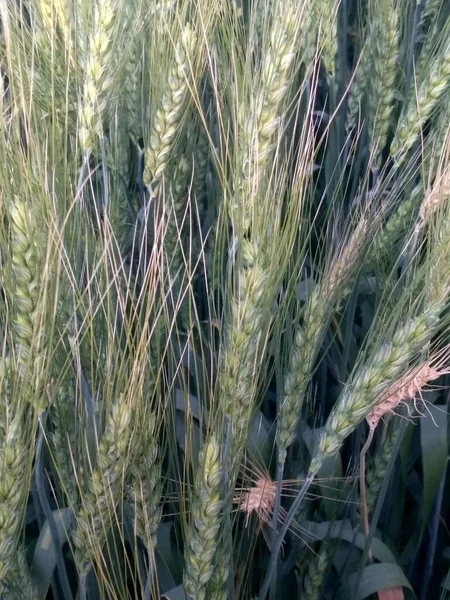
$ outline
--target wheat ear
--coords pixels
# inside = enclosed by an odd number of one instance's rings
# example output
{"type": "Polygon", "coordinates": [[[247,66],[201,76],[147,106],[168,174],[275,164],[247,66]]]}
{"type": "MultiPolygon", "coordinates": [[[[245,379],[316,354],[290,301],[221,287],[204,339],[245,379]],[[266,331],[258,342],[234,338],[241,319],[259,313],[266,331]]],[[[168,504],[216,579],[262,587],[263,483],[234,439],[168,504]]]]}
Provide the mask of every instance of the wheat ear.
{"type": "MultiPolygon", "coordinates": [[[[16,198],[9,210],[11,229],[12,266],[14,275],[14,284],[12,295],[15,311],[12,321],[16,341],[18,366],[21,377],[27,376],[30,383],[33,376],[39,377],[44,361],[44,340],[41,333],[37,331],[36,322],[39,316],[38,309],[40,291],[42,284],[42,249],[44,245],[40,220],[40,216],[34,204],[16,198]]],[[[27,396],[28,400],[33,403],[38,411],[45,407],[45,399],[42,394],[36,394],[32,385],[27,396]]]]}
{"type": "Polygon", "coordinates": [[[340,0],[314,0],[312,18],[315,22],[318,33],[318,44],[321,51],[321,56],[323,64],[328,75],[328,77],[333,78],[336,72],[336,58],[338,51],[338,27],[337,29],[338,17],[337,12],[339,8],[340,0]]]}
{"type": "Polygon", "coordinates": [[[182,231],[189,194],[190,165],[185,156],[181,156],[174,170],[168,190],[164,195],[164,218],[166,225],[163,242],[164,253],[167,266],[167,286],[174,310],[184,313],[183,309],[185,305],[179,306],[181,299],[182,284],[186,277],[184,266],[182,231]]]}
{"type": "Polygon", "coordinates": [[[450,41],[448,41],[442,52],[435,58],[428,71],[417,92],[417,97],[413,97],[405,107],[399,120],[394,138],[392,142],[390,151],[393,158],[398,165],[404,160],[406,154],[412,147],[417,140],[423,126],[432,113],[438,102],[447,88],[450,80],[450,41]]]}
{"type": "Polygon", "coordinates": [[[293,347],[290,354],[288,370],[284,380],[284,396],[281,404],[278,418],[277,441],[280,463],[285,463],[287,448],[294,442],[303,402],[312,371],[322,343],[323,337],[327,329],[330,316],[335,310],[337,301],[342,301],[351,289],[350,282],[351,276],[355,269],[366,235],[368,228],[367,220],[363,217],[358,223],[350,239],[331,263],[329,269],[324,275],[320,283],[309,297],[305,307],[303,323],[296,330],[293,347]]]}
{"type": "Polygon", "coordinates": [[[181,120],[184,113],[184,107],[189,88],[189,73],[190,61],[193,55],[197,42],[197,37],[188,23],[182,31],[181,38],[175,49],[174,63],[170,72],[167,88],[164,93],[161,104],[156,113],[150,136],[149,144],[146,150],[144,177],[144,184],[148,187],[152,184],[160,182],[168,162],[175,138],[179,133],[181,120]]]}
{"type": "Polygon", "coordinates": [[[125,99],[127,115],[127,126],[129,134],[133,142],[137,145],[142,136],[142,121],[140,112],[141,100],[141,86],[142,66],[140,57],[138,54],[138,47],[136,43],[133,43],[129,58],[126,62],[126,72],[127,88],[128,92],[125,99]]]}
{"type": "Polygon", "coordinates": [[[350,89],[347,102],[346,128],[348,133],[357,125],[361,114],[361,107],[368,85],[370,74],[371,61],[375,45],[372,31],[369,29],[364,47],[363,47],[354,71],[350,89]]]}
{"type": "Polygon", "coordinates": [[[73,535],[73,543],[75,547],[75,559],[81,580],[85,579],[90,569],[92,562],[96,557],[105,540],[113,519],[115,507],[121,497],[121,492],[126,469],[126,458],[128,443],[130,436],[130,411],[125,398],[122,394],[111,408],[108,416],[105,430],[99,442],[96,466],[92,473],[88,486],[83,495],[83,504],[77,515],[77,525],[73,535]]]}
{"type": "Polygon", "coordinates": [[[188,597],[198,600],[206,600],[206,586],[213,574],[213,562],[217,544],[217,538],[220,526],[220,515],[222,508],[222,502],[220,496],[220,490],[222,475],[220,464],[220,448],[216,438],[213,434],[206,443],[200,457],[194,488],[191,515],[191,522],[187,534],[185,555],[186,565],[184,573],[184,586],[188,597]]]}
{"type": "Polygon", "coordinates": [[[375,460],[369,467],[367,471],[366,482],[366,501],[367,513],[370,515],[374,510],[383,481],[393,452],[400,434],[401,430],[399,426],[399,420],[393,419],[390,423],[382,445],[376,454],[375,460]]]}
{"type": "Polygon", "coordinates": [[[376,264],[392,257],[394,248],[397,242],[403,239],[409,228],[414,222],[424,194],[423,182],[419,182],[404,199],[397,206],[384,225],[378,231],[375,235],[363,268],[373,269],[376,264]]]}
{"type": "Polygon", "coordinates": [[[160,522],[162,514],[161,498],[162,492],[162,475],[160,451],[155,432],[156,415],[149,412],[139,424],[143,430],[142,437],[139,441],[138,450],[130,470],[130,482],[128,488],[128,499],[134,510],[134,522],[136,535],[143,540],[148,550],[152,550],[156,545],[156,532],[160,522]]]}
{"type": "Polygon", "coordinates": [[[365,366],[360,367],[345,388],[339,400],[329,415],[319,442],[318,449],[311,463],[311,472],[316,473],[325,458],[332,456],[339,450],[345,440],[356,428],[376,407],[385,391],[402,376],[411,358],[419,352],[425,342],[429,339],[436,324],[439,312],[431,310],[420,316],[411,319],[396,331],[391,341],[385,342],[375,353],[365,366]]]}
{"type": "Polygon", "coordinates": [[[220,544],[215,552],[213,564],[213,573],[207,587],[207,598],[213,600],[228,600],[229,596],[227,585],[229,580],[229,570],[228,565],[231,564],[231,557],[225,554],[225,551],[222,544],[220,544]]]}
{"type": "Polygon", "coordinates": [[[297,28],[296,12],[293,5],[289,2],[283,15],[275,14],[269,43],[262,63],[259,84],[259,92],[250,99],[250,111],[240,111],[239,118],[244,157],[241,178],[237,181],[235,197],[230,205],[232,221],[236,227],[243,220],[243,231],[248,230],[254,212],[256,198],[264,174],[264,167],[275,145],[274,136],[280,123],[282,103],[290,87],[292,67],[296,53],[297,28]]]}
{"type": "Polygon", "coordinates": [[[233,430],[232,448],[230,452],[234,463],[234,469],[238,466],[240,454],[245,445],[250,421],[253,412],[255,371],[259,354],[259,350],[264,332],[264,324],[267,320],[271,306],[267,306],[267,287],[270,285],[268,271],[264,262],[264,252],[254,241],[242,240],[240,247],[242,262],[238,271],[236,292],[231,302],[231,313],[227,336],[227,343],[223,361],[221,382],[221,397],[223,401],[224,413],[230,417],[233,430]]]}
{"type": "Polygon", "coordinates": [[[28,493],[28,487],[26,483],[29,464],[29,458],[27,454],[27,442],[23,425],[23,414],[18,414],[12,421],[2,424],[0,433],[1,437],[0,446],[0,583],[11,584],[14,570],[17,566],[16,561],[20,554],[20,532],[22,525],[22,518],[26,504],[28,493]]]}
{"type": "Polygon", "coordinates": [[[376,28],[374,34],[375,43],[374,48],[374,73],[371,79],[371,91],[369,99],[369,124],[371,131],[372,143],[375,150],[375,160],[378,161],[378,156],[385,146],[391,122],[397,67],[399,36],[399,20],[398,11],[393,0],[386,0],[377,7],[376,12],[380,17],[375,20],[376,28]]]}
{"type": "Polygon", "coordinates": [[[112,77],[108,70],[112,54],[112,36],[114,23],[115,5],[113,0],[99,0],[94,4],[93,27],[86,45],[88,53],[82,57],[84,80],[79,118],[80,122],[79,131],[79,139],[82,150],[87,153],[92,149],[96,138],[103,136],[102,117],[107,105],[107,93],[111,87],[112,77]]]}
{"type": "Polygon", "coordinates": [[[443,172],[439,174],[437,179],[432,187],[427,192],[419,210],[419,219],[421,220],[421,224],[426,224],[442,203],[446,201],[450,198],[450,168],[446,167],[443,172]]]}
{"type": "Polygon", "coordinates": [[[52,457],[55,463],[57,475],[60,480],[62,489],[68,501],[70,507],[75,508],[78,504],[78,494],[76,474],[74,472],[72,453],[75,451],[76,445],[74,421],[75,411],[75,395],[71,383],[67,383],[60,386],[53,403],[52,410],[54,430],[51,436],[53,451],[52,457]]]}
{"type": "Polygon", "coordinates": [[[29,600],[37,597],[37,592],[34,587],[26,560],[24,548],[18,547],[16,552],[9,565],[9,569],[4,577],[0,576],[0,597],[12,600],[29,600]]]}
{"type": "Polygon", "coordinates": [[[308,561],[303,580],[303,593],[302,598],[305,600],[319,600],[321,596],[321,591],[324,584],[324,580],[330,565],[329,555],[327,550],[324,545],[320,549],[317,555],[311,557],[308,561]]]}

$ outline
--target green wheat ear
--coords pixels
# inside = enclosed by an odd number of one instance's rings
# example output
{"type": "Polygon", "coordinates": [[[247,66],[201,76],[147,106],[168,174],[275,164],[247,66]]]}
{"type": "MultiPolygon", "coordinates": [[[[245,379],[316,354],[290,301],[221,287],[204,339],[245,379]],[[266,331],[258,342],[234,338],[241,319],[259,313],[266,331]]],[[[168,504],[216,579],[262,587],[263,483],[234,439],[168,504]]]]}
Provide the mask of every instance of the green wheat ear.
{"type": "Polygon", "coordinates": [[[412,148],[418,139],[423,126],[435,109],[440,99],[448,88],[450,80],[450,42],[449,40],[443,50],[436,56],[419,87],[416,94],[412,96],[401,114],[391,146],[390,152],[397,165],[401,164],[404,160],[408,151],[412,148]]]}
{"type": "Polygon", "coordinates": [[[214,557],[217,547],[217,539],[220,527],[220,515],[222,508],[220,489],[222,481],[222,473],[219,456],[220,448],[216,438],[213,434],[205,444],[200,456],[194,487],[194,494],[191,511],[191,523],[187,534],[185,555],[186,563],[184,574],[184,585],[188,597],[197,600],[207,600],[206,587],[213,574],[213,567],[214,557]]]}
{"type": "Polygon", "coordinates": [[[80,105],[79,126],[79,134],[80,146],[85,153],[89,152],[93,147],[97,138],[103,137],[103,127],[102,120],[108,104],[108,92],[111,87],[112,75],[109,71],[112,55],[112,39],[116,6],[113,0],[98,0],[94,7],[93,26],[88,38],[85,43],[86,53],[82,58],[84,80],[80,105]]]}
{"type": "Polygon", "coordinates": [[[91,474],[87,490],[80,490],[82,494],[82,505],[77,515],[77,525],[72,537],[75,548],[75,560],[81,579],[85,580],[93,561],[97,557],[100,550],[111,526],[111,516],[121,496],[122,482],[126,465],[125,459],[130,436],[130,422],[131,414],[124,395],[122,393],[110,409],[105,430],[99,442],[96,467],[91,474]]]}
{"type": "Polygon", "coordinates": [[[175,51],[174,63],[169,74],[168,85],[164,93],[160,106],[157,111],[150,136],[149,144],[146,150],[144,177],[144,184],[148,187],[153,183],[160,183],[168,162],[176,138],[180,131],[180,125],[189,88],[190,62],[197,43],[197,37],[190,25],[185,25],[175,51]]]}
{"type": "Polygon", "coordinates": [[[316,473],[325,458],[333,456],[341,447],[344,441],[371,412],[379,400],[381,395],[389,386],[403,375],[407,368],[410,361],[430,338],[439,319],[440,308],[431,309],[420,316],[408,320],[395,334],[391,340],[385,342],[373,356],[369,362],[358,370],[343,392],[339,400],[330,413],[321,436],[317,452],[311,463],[311,472],[316,473]]]}

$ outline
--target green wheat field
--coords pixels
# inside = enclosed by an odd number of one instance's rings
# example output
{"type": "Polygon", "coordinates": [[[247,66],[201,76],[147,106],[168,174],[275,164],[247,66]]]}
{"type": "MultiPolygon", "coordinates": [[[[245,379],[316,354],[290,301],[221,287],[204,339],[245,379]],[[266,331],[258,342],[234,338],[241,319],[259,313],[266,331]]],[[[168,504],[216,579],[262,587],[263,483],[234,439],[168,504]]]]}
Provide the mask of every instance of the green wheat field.
{"type": "Polygon", "coordinates": [[[0,600],[450,600],[450,263],[450,0],[0,0],[0,600]]]}

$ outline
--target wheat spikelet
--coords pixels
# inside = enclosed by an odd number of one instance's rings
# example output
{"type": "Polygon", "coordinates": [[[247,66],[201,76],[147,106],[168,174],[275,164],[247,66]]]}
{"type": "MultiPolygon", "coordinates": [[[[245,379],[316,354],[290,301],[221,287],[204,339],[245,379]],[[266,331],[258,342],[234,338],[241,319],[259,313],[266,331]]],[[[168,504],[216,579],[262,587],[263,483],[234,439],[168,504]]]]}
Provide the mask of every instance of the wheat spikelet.
{"type": "Polygon", "coordinates": [[[206,443],[201,453],[194,488],[194,495],[191,512],[191,522],[187,535],[185,555],[186,563],[184,574],[184,586],[188,597],[198,600],[206,600],[206,586],[213,573],[213,563],[217,542],[217,537],[220,526],[220,515],[222,508],[222,502],[220,496],[220,490],[222,475],[219,456],[220,450],[217,439],[212,435],[206,443]]]}
{"type": "Polygon", "coordinates": [[[450,40],[443,50],[434,60],[424,78],[417,92],[417,97],[412,98],[405,107],[399,120],[394,138],[391,145],[391,154],[398,165],[403,161],[406,154],[412,147],[416,141],[424,124],[432,113],[438,102],[447,88],[450,78],[450,40]]]}
{"type": "Polygon", "coordinates": [[[122,393],[115,404],[111,407],[108,417],[105,430],[99,442],[97,458],[97,464],[91,475],[88,487],[83,494],[83,504],[77,515],[77,526],[73,533],[73,542],[75,549],[75,560],[81,578],[85,578],[90,568],[92,562],[96,557],[105,540],[113,518],[115,507],[120,498],[126,464],[125,458],[130,434],[130,410],[122,393]]]}
{"type": "Polygon", "coordinates": [[[318,450],[311,463],[311,472],[316,473],[322,463],[323,459],[336,453],[344,441],[373,410],[377,405],[385,391],[401,377],[409,361],[423,346],[430,337],[438,318],[439,309],[427,311],[422,315],[411,319],[396,331],[390,342],[385,342],[375,353],[365,366],[360,367],[344,390],[341,396],[329,415],[319,442],[318,450]]]}
{"type": "Polygon", "coordinates": [[[102,122],[102,116],[107,106],[107,93],[111,86],[112,76],[108,71],[108,67],[112,54],[112,36],[114,23],[115,5],[114,0],[98,0],[94,6],[93,27],[86,44],[87,52],[82,60],[84,79],[79,119],[79,139],[81,148],[85,152],[89,152],[92,148],[97,137],[102,137],[103,133],[102,122]]]}
{"type": "Polygon", "coordinates": [[[175,49],[174,65],[172,66],[168,81],[168,86],[164,93],[160,107],[156,113],[146,153],[144,176],[144,182],[147,187],[154,182],[160,182],[168,162],[173,143],[179,132],[181,119],[184,113],[184,106],[189,88],[188,82],[190,61],[196,47],[197,37],[189,25],[185,25],[180,40],[175,49]]]}

